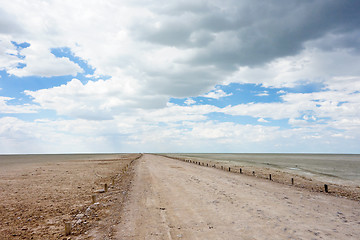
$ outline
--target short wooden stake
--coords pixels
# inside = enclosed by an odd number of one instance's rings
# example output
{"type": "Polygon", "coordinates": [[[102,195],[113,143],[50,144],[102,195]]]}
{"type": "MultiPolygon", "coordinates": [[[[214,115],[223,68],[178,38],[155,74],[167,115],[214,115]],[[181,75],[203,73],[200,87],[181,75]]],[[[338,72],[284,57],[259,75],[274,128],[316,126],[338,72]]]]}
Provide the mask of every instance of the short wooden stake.
{"type": "Polygon", "coordinates": [[[328,185],[326,184],[324,184],[325,192],[328,193],[328,185]]]}
{"type": "Polygon", "coordinates": [[[207,162],[207,166],[208,168],[208,164],[207,162]]]}
{"type": "Polygon", "coordinates": [[[231,169],[229,166],[229,171],[230,173],[231,169]]]}
{"type": "Polygon", "coordinates": [[[91,197],[92,199],[92,203],[93,205],[96,201],[96,195],[92,195],[91,197]]]}
{"type": "Polygon", "coordinates": [[[112,185],[115,185],[115,178],[113,178],[112,181],[112,185]]]}
{"type": "Polygon", "coordinates": [[[223,166],[221,166],[222,171],[223,170],[223,166]]]}
{"type": "Polygon", "coordinates": [[[242,169],[240,167],[240,174],[242,174],[242,169]]]}
{"type": "Polygon", "coordinates": [[[104,187],[104,191],[107,192],[108,190],[108,186],[105,182],[104,187]]]}
{"type": "Polygon", "coordinates": [[[65,235],[67,236],[71,234],[71,222],[65,222],[65,235]]]}
{"type": "Polygon", "coordinates": [[[269,174],[269,175],[269,179],[271,182],[272,178],[271,174],[269,174]]]}
{"type": "Polygon", "coordinates": [[[294,184],[294,178],[291,178],[291,182],[293,186],[294,184]]]}

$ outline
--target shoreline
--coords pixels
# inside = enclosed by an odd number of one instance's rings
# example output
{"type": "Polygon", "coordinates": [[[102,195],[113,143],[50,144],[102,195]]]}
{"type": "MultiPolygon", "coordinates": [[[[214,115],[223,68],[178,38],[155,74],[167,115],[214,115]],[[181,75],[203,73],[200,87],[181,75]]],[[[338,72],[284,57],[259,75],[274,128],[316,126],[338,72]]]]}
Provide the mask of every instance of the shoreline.
{"type": "Polygon", "coordinates": [[[325,183],[329,189],[326,194],[349,199],[356,201],[360,201],[360,186],[355,183],[353,184],[340,184],[329,181],[325,181],[312,177],[305,176],[304,174],[298,174],[273,167],[258,166],[241,164],[242,163],[229,160],[219,160],[207,159],[185,156],[175,156],[164,154],[153,154],[155,155],[162,156],[206,167],[214,167],[219,170],[228,171],[229,167],[231,172],[240,174],[240,167],[242,172],[241,174],[269,180],[271,173],[271,181],[274,182],[300,188],[306,189],[313,192],[318,192],[325,193],[325,183]],[[294,180],[294,184],[292,184],[292,179],[294,180]],[[254,171],[256,175],[252,175],[254,171]]]}

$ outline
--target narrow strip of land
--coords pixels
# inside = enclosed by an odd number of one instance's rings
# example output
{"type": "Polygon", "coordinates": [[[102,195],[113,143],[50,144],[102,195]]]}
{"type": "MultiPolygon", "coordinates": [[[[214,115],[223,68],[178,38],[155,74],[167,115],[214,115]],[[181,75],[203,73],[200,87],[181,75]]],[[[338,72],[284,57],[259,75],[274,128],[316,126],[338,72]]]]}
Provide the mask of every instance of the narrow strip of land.
{"type": "Polygon", "coordinates": [[[121,223],[116,226],[116,239],[357,239],[360,235],[360,202],[336,197],[310,191],[251,177],[196,165],[159,156],[145,154],[135,165],[135,174],[129,197],[123,212],[121,223]]]}

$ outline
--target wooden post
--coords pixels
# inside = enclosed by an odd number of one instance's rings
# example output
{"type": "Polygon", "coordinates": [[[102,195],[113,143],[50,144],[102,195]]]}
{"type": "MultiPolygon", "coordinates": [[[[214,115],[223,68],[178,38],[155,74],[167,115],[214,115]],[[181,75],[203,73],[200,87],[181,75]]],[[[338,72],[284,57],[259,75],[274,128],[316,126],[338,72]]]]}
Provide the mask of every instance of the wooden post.
{"type": "Polygon", "coordinates": [[[207,162],[207,166],[208,168],[208,164],[207,162]]]}
{"type": "Polygon", "coordinates": [[[115,178],[112,178],[112,185],[115,185],[115,178]]]}
{"type": "Polygon", "coordinates": [[[328,193],[328,185],[326,184],[324,184],[325,192],[328,193]]]}
{"type": "Polygon", "coordinates": [[[92,195],[91,197],[92,199],[92,203],[93,205],[96,201],[96,195],[92,195]]]}
{"type": "Polygon", "coordinates": [[[272,178],[271,174],[269,174],[269,175],[269,179],[271,182],[272,178]]]}
{"type": "Polygon", "coordinates": [[[242,174],[242,169],[240,167],[240,174],[242,174]]]}
{"type": "Polygon", "coordinates": [[[293,186],[294,184],[294,178],[291,178],[291,182],[293,186]]]}
{"type": "Polygon", "coordinates": [[[229,171],[230,173],[231,169],[229,166],[229,171]]]}
{"type": "Polygon", "coordinates": [[[67,236],[71,234],[71,222],[65,222],[65,235],[67,236]]]}
{"type": "Polygon", "coordinates": [[[108,190],[108,186],[105,182],[104,187],[104,191],[107,192],[108,190]]]}
{"type": "Polygon", "coordinates": [[[221,166],[222,171],[223,170],[223,166],[221,166]]]}

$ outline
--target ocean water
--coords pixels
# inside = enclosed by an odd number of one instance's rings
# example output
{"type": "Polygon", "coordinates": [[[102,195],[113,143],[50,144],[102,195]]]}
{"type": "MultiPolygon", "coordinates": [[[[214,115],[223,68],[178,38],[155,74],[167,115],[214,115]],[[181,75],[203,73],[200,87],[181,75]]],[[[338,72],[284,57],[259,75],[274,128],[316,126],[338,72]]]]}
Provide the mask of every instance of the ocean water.
{"type": "Polygon", "coordinates": [[[219,162],[224,162],[245,166],[253,166],[279,169],[284,171],[328,181],[341,184],[360,185],[360,154],[236,154],[230,153],[226,154],[202,153],[200,154],[188,153],[182,154],[165,154],[168,155],[201,160],[207,160],[219,162]]]}

